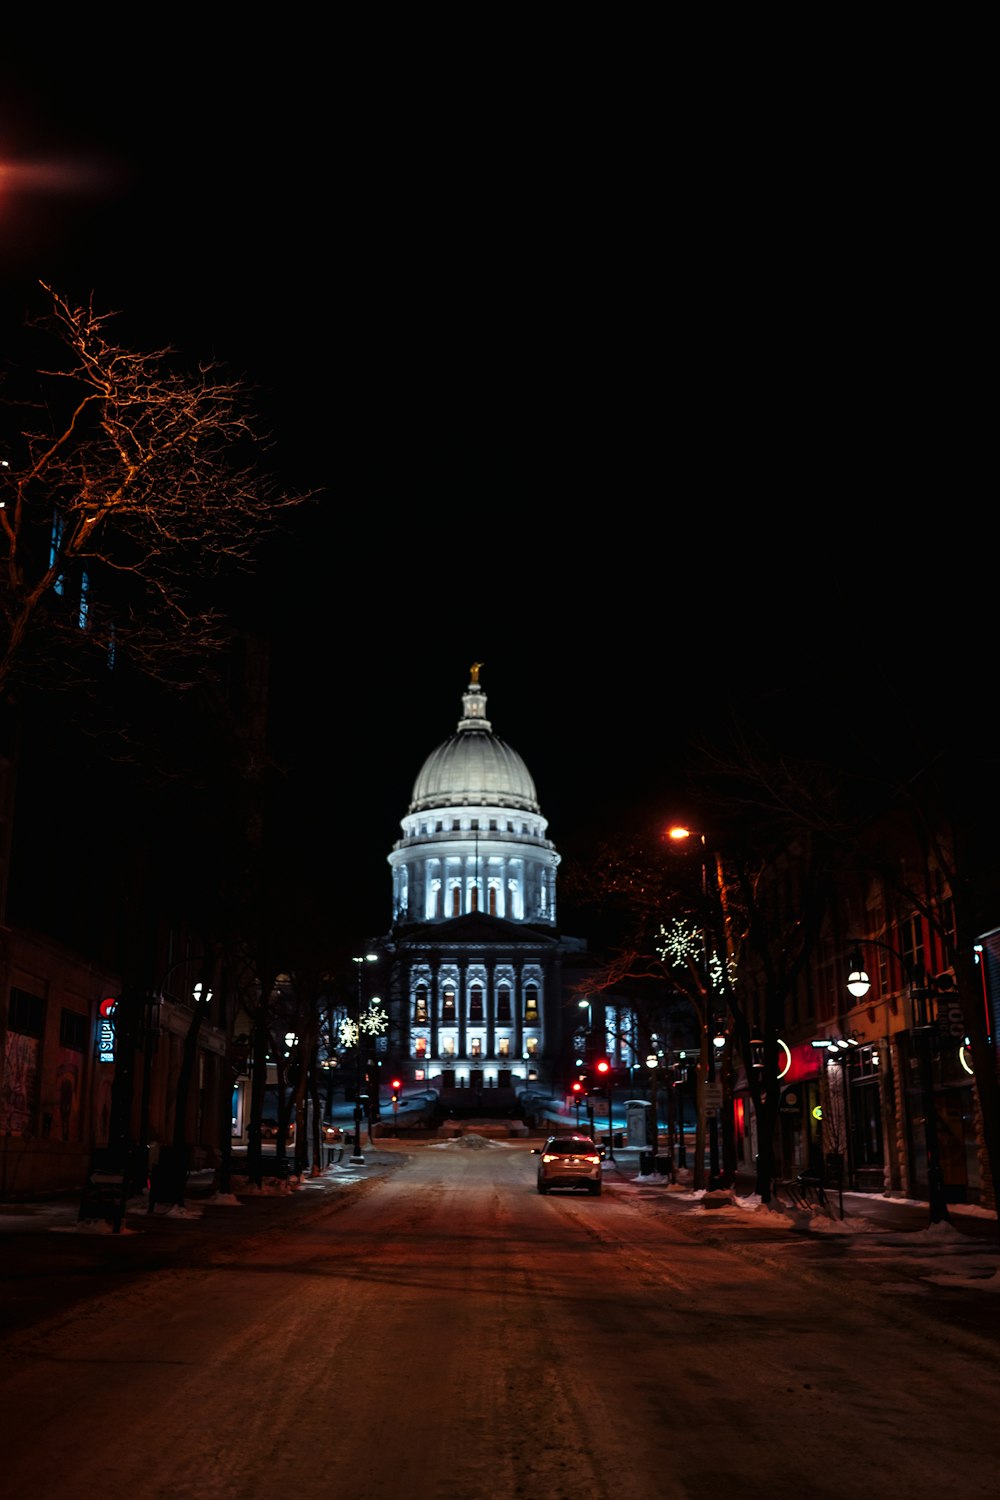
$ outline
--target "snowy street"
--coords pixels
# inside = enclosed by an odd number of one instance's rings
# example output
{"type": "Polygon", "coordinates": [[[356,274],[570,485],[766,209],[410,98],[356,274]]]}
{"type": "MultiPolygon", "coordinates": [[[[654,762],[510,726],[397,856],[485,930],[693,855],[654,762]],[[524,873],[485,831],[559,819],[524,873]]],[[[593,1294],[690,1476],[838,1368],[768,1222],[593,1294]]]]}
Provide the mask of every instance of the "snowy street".
{"type": "Polygon", "coordinates": [[[627,1494],[630,1500],[803,1500],[837,1500],[855,1494],[929,1500],[954,1486],[969,1500],[996,1495],[997,1451],[990,1414],[1000,1404],[998,1258],[995,1238],[972,1239],[950,1224],[894,1239],[849,1217],[800,1234],[749,1200],[713,1208],[689,1200],[684,1209],[609,1166],[602,1197],[535,1193],[535,1159],[524,1142],[441,1141],[405,1151],[405,1163],[353,1191],[327,1193],[313,1213],[144,1274],[1,1338],[6,1492],[20,1496],[272,1500],[272,1496],[487,1500],[565,1500],[627,1494]]]}

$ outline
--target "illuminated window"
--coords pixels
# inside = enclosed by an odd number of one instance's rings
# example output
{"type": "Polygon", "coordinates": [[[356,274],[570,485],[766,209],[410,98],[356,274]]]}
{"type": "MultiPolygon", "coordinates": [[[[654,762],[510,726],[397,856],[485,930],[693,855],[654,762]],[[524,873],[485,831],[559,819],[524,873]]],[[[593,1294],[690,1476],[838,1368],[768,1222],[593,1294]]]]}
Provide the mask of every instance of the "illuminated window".
{"type": "Polygon", "coordinates": [[[417,1059],[422,1060],[426,1059],[427,1049],[427,1038],[420,1037],[415,1040],[414,1054],[417,1059]]]}
{"type": "Polygon", "coordinates": [[[495,917],[497,914],[497,891],[495,883],[491,883],[489,887],[489,914],[495,917]]]}
{"type": "Polygon", "coordinates": [[[461,894],[459,886],[456,883],[452,888],[452,915],[457,916],[461,914],[461,894]]]}
{"type": "Polygon", "coordinates": [[[443,994],[442,1001],[442,1021],[446,1023],[450,1022],[454,1023],[456,1016],[456,1010],[455,991],[452,989],[446,989],[443,994]]]}
{"type": "Polygon", "coordinates": [[[525,996],[525,1021],[529,1023],[537,1023],[538,1019],[538,1009],[537,990],[534,986],[530,986],[526,989],[525,996]]]}
{"type": "Polygon", "coordinates": [[[428,1020],[427,997],[427,990],[422,988],[417,990],[415,1000],[414,1021],[418,1024],[426,1024],[428,1020]]]}
{"type": "Polygon", "coordinates": [[[473,1058],[481,1058],[482,1054],[482,1047],[481,1040],[478,1038],[472,1039],[470,1053],[473,1058]]]}
{"type": "Polygon", "coordinates": [[[538,1049],[538,1039],[534,1037],[529,1037],[526,1042],[526,1049],[529,1057],[533,1057],[537,1055],[538,1049]]]}
{"type": "Polygon", "coordinates": [[[501,1058],[505,1058],[509,1057],[510,1049],[509,1039],[505,1037],[499,1040],[498,1047],[498,1053],[501,1058]]]}
{"type": "MultiPolygon", "coordinates": [[[[50,541],[50,551],[49,562],[50,568],[56,565],[63,536],[64,528],[64,521],[57,509],[54,513],[50,541]]],[[[64,591],[65,581],[64,577],[61,573],[56,579],[53,588],[54,592],[61,595],[64,591]]]]}

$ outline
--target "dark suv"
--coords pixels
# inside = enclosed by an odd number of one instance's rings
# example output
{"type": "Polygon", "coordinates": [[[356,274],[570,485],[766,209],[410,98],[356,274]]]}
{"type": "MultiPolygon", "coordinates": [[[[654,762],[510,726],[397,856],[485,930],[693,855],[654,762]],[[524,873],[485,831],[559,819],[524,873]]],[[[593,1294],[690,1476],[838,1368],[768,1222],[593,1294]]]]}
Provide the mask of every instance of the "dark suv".
{"type": "Polygon", "coordinates": [[[602,1153],[590,1136],[568,1135],[549,1137],[542,1148],[533,1148],[532,1153],[540,1156],[537,1177],[537,1191],[543,1195],[553,1188],[583,1188],[596,1197],[602,1190],[602,1153]]]}

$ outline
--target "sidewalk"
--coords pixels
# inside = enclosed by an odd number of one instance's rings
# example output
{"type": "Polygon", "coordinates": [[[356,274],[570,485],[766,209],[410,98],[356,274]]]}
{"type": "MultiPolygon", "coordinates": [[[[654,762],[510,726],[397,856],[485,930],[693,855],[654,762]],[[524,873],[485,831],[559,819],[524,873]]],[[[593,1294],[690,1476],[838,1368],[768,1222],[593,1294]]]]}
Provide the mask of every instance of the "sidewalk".
{"type": "MultiPolygon", "coordinates": [[[[129,1199],[122,1234],[141,1226],[147,1230],[164,1220],[204,1217],[206,1210],[222,1209],[251,1203],[261,1205],[256,1218],[263,1218],[267,1204],[284,1204],[304,1191],[311,1197],[326,1195],[399,1165],[399,1156],[379,1145],[363,1147],[364,1164],[353,1165],[347,1152],[338,1164],[329,1166],[320,1173],[299,1178],[273,1167],[274,1158],[264,1157],[263,1187],[259,1190],[249,1184],[241,1160],[235,1157],[232,1172],[233,1193],[222,1195],[215,1193],[215,1170],[211,1168],[187,1174],[184,1207],[158,1203],[150,1212],[147,1193],[129,1199]]],[[[94,1235],[115,1234],[110,1219],[99,1217],[80,1222],[82,1192],[77,1189],[42,1198],[0,1202],[0,1245],[7,1235],[55,1230],[94,1235]]]]}
{"type": "MultiPolygon", "coordinates": [[[[677,1213],[719,1213],[720,1223],[726,1209],[737,1209],[744,1225],[758,1208],[786,1221],[790,1229],[808,1233],[811,1221],[820,1218],[842,1224],[846,1230],[853,1226],[890,1233],[915,1233],[931,1228],[928,1202],[848,1189],[825,1188],[825,1206],[806,1211],[794,1209],[782,1202],[773,1202],[769,1211],[764,1209],[756,1194],[754,1173],[745,1169],[739,1172],[733,1188],[694,1191],[690,1169],[683,1180],[672,1184],[667,1176],[656,1173],[643,1175],[640,1170],[641,1148],[614,1146],[613,1157],[605,1159],[605,1184],[663,1200],[663,1206],[677,1213]]],[[[948,1205],[946,1227],[992,1243],[1000,1250],[996,1212],[976,1205],[956,1203],[948,1205]]]]}

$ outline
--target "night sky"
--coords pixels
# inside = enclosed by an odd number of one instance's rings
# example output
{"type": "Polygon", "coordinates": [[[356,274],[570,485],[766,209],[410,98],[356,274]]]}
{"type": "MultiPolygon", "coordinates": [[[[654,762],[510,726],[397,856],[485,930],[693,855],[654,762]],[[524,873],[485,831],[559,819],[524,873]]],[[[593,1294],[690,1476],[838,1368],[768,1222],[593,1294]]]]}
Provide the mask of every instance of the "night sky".
{"type": "Polygon", "coordinates": [[[92,29],[7,55],[0,107],[0,327],[15,328],[45,279],[66,295],[119,311],[122,342],[217,358],[249,379],[274,444],[266,459],[286,488],[320,493],[293,531],[262,558],[260,605],[281,641],[276,670],[294,776],[324,852],[356,851],[344,912],[371,934],[389,925],[389,853],[423,759],[456,728],[471,662],[479,660],[493,730],[525,757],[556,847],[583,855],[589,838],[671,816],[679,806],[675,769],[689,740],[714,727],[731,706],[833,743],[844,714],[880,720],[901,693],[918,712],[943,713],[982,687],[981,633],[988,611],[967,528],[979,502],[928,412],[922,343],[906,321],[909,269],[895,290],[884,274],[894,229],[865,202],[866,246],[853,240],[844,166],[821,152],[807,188],[779,148],[752,164],[735,138],[677,142],[641,87],[602,107],[593,86],[518,60],[510,69],[409,73],[405,48],[316,47],[280,24],[232,39],[154,38],[122,57],[92,29]],[[927,536],[947,514],[949,542],[927,536]]]}

